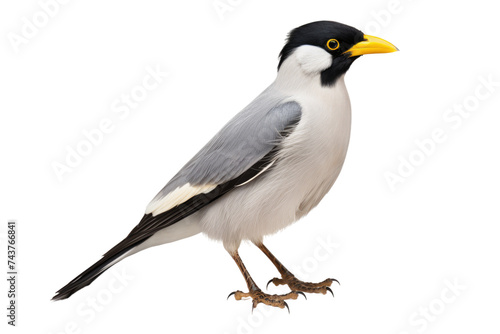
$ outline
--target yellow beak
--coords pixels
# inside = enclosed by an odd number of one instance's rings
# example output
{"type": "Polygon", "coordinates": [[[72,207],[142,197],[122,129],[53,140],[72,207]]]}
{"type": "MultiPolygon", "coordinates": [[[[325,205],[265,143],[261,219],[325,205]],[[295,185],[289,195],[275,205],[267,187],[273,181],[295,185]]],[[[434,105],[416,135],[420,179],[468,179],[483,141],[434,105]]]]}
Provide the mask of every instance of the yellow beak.
{"type": "Polygon", "coordinates": [[[343,53],[350,53],[349,57],[359,56],[365,54],[384,53],[388,53],[392,52],[399,51],[395,46],[387,41],[377,37],[368,35],[364,35],[364,40],[356,44],[348,50],[343,53]]]}

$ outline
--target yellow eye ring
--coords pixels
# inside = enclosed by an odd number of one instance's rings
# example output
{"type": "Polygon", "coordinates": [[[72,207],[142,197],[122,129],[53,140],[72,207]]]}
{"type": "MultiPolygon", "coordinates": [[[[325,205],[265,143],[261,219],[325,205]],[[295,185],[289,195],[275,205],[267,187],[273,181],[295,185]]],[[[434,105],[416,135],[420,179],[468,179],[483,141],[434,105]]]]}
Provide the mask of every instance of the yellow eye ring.
{"type": "Polygon", "coordinates": [[[335,39],[331,39],[327,41],[326,45],[328,49],[333,51],[334,50],[338,49],[340,47],[340,43],[335,39]],[[332,45],[333,43],[333,47],[332,45]]]}

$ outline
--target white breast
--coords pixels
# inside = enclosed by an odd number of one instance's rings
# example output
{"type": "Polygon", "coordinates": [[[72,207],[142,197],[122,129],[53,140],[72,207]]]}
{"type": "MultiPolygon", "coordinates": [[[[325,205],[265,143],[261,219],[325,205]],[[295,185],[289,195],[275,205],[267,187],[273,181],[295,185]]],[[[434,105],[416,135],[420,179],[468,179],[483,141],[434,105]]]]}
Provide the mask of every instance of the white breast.
{"type": "Polygon", "coordinates": [[[284,228],[309,212],[319,202],[332,186],[339,174],[345,158],[349,141],[351,122],[350,102],[342,76],[333,87],[322,87],[318,76],[304,71],[298,60],[292,57],[284,62],[274,86],[302,106],[302,117],[296,128],[283,142],[277,161],[270,171],[257,178],[243,187],[237,188],[203,209],[199,213],[201,230],[211,238],[223,241],[225,247],[230,251],[237,249],[242,240],[261,241],[264,235],[275,233],[284,228]]]}
{"type": "Polygon", "coordinates": [[[297,161],[295,168],[300,173],[303,186],[304,196],[296,212],[297,219],[308,213],[312,208],[316,206],[323,197],[330,189],[340,173],[347,151],[350,136],[351,122],[351,111],[349,99],[342,76],[334,87],[321,89],[305,96],[299,96],[297,100],[303,105],[303,130],[286,142],[287,148],[282,152],[290,154],[290,162],[297,161]]]}

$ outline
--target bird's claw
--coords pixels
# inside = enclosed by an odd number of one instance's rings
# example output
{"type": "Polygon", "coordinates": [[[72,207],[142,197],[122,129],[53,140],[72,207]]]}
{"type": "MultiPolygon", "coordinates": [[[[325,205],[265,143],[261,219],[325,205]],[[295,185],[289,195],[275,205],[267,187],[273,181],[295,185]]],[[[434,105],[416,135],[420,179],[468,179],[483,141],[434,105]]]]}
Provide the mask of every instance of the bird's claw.
{"type": "Polygon", "coordinates": [[[230,297],[236,293],[238,291],[234,291],[232,292],[228,295],[227,300],[230,298],[228,297],[230,297]]]}
{"type": "Polygon", "coordinates": [[[304,296],[304,297],[307,301],[307,298],[305,294],[303,292],[299,291],[294,291],[294,292],[303,296],[304,296]]]}
{"type": "Polygon", "coordinates": [[[269,280],[267,284],[266,285],[266,290],[267,290],[270,283],[274,281],[275,278],[274,278],[270,280],[269,280]]]}
{"type": "Polygon", "coordinates": [[[280,278],[273,278],[266,284],[266,289],[271,282],[275,284],[276,286],[281,285],[288,285],[291,290],[296,293],[300,293],[305,296],[302,292],[313,293],[320,293],[324,294],[328,291],[334,296],[333,291],[329,287],[333,282],[337,282],[340,286],[339,280],[333,278],[329,278],[321,282],[317,283],[304,282],[299,280],[293,275],[287,275],[280,278]]]}
{"type": "Polygon", "coordinates": [[[267,283],[266,288],[267,289],[269,284],[272,282],[275,286],[283,285],[287,284],[287,281],[284,279],[278,278],[276,277],[272,279],[267,283]]]}
{"type": "Polygon", "coordinates": [[[293,291],[289,293],[282,295],[272,295],[262,292],[259,288],[246,293],[238,290],[233,292],[228,295],[228,300],[230,296],[234,296],[236,300],[240,300],[245,297],[249,297],[252,298],[252,314],[254,308],[256,308],[259,303],[262,303],[271,306],[282,308],[287,308],[290,313],[289,307],[285,300],[290,299],[297,299],[299,295],[303,295],[307,299],[304,293],[299,291],[293,291]]]}

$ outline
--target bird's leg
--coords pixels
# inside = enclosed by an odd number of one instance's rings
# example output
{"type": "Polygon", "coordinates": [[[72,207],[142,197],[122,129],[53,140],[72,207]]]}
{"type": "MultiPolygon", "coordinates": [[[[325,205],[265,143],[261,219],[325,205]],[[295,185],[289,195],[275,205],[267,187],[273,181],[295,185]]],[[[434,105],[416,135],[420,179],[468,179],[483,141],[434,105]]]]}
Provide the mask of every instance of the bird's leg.
{"type": "Polygon", "coordinates": [[[263,292],[259,288],[248,272],[241,259],[237,251],[230,254],[238,266],[246,282],[249,292],[247,293],[238,290],[229,294],[228,298],[233,294],[236,300],[240,300],[245,297],[251,297],[253,301],[252,306],[252,310],[260,303],[281,308],[288,307],[287,303],[284,301],[287,299],[297,299],[299,294],[305,295],[301,292],[293,291],[287,294],[281,295],[270,295],[263,292]]]}
{"type": "Polygon", "coordinates": [[[275,286],[287,284],[292,291],[299,291],[311,293],[319,293],[326,294],[328,290],[333,295],[333,291],[329,288],[333,282],[339,282],[335,279],[329,278],[321,282],[317,283],[304,282],[297,279],[262,243],[255,243],[256,246],[268,257],[278,270],[281,274],[281,278],[274,278],[269,281],[268,284],[272,282],[275,286]]]}

